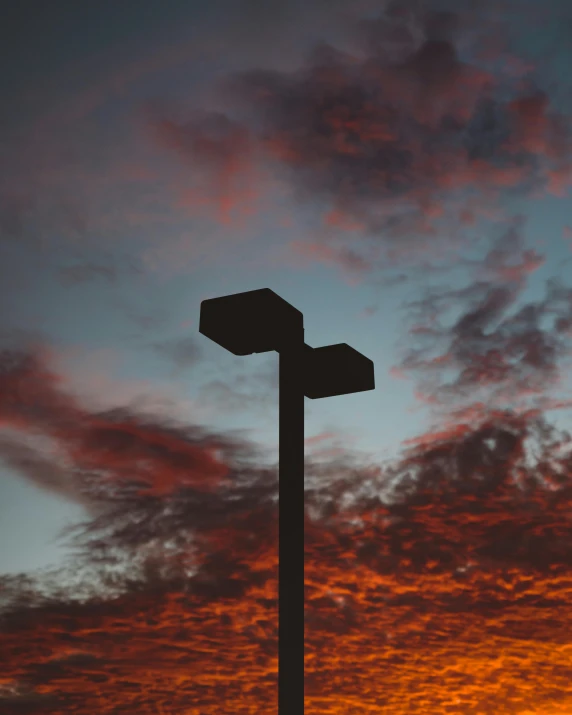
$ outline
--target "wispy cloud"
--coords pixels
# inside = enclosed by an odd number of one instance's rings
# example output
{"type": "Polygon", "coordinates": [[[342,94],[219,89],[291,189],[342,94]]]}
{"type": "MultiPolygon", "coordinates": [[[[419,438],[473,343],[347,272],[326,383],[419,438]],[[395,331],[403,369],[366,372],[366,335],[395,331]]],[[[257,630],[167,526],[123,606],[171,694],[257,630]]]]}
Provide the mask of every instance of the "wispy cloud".
{"type": "Polygon", "coordinates": [[[570,322],[572,315],[572,293],[569,287],[555,280],[547,280],[543,297],[527,298],[528,278],[543,264],[544,258],[534,250],[526,248],[522,232],[522,221],[518,216],[511,226],[494,241],[484,260],[471,269],[469,282],[458,287],[434,286],[408,305],[410,321],[407,346],[399,370],[414,375],[419,381],[418,396],[434,408],[447,411],[478,402],[488,409],[505,405],[547,407],[557,391],[561,398],[567,387],[560,363],[571,355],[570,322]]]}

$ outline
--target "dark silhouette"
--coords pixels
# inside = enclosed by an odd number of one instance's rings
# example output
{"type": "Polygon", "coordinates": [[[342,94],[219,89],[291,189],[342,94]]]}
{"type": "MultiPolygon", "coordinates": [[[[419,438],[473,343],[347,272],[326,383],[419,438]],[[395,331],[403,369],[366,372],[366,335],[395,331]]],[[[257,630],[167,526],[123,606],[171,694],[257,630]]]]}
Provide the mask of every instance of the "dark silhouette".
{"type": "Polygon", "coordinates": [[[314,399],[374,389],[374,366],[372,361],[344,343],[313,349],[304,342],[303,314],[271,290],[266,288],[202,301],[199,330],[204,335],[236,355],[246,355],[276,350],[279,354],[279,609],[278,666],[278,715],[303,715],[304,709],[304,396],[314,399]]]}

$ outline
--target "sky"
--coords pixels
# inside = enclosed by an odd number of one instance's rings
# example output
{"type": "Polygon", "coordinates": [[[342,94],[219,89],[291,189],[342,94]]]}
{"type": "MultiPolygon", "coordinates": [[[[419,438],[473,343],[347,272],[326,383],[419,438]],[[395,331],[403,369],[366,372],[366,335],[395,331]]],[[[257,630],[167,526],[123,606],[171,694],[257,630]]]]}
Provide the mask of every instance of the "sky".
{"type": "Polygon", "coordinates": [[[22,0],[5,13],[0,31],[0,299],[0,711],[4,713],[260,714],[276,712],[277,625],[278,359],[275,353],[235,357],[198,332],[201,300],[268,287],[304,313],[305,341],[313,347],[345,342],[374,361],[376,390],[305,402],[306,713],[328,715],[482,713],[555,715],[572,711],[572,537],[572,383],[572,215],[569,199],[572,182],[572,9],[562,0],[345,0],[210,0],[135,0],[88,2],[22,0]]]}

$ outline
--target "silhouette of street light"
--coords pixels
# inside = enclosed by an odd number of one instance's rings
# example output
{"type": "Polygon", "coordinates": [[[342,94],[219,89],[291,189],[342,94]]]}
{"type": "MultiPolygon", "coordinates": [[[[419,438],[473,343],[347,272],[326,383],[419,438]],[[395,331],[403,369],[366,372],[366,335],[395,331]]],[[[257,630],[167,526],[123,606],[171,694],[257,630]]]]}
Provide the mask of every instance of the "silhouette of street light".
{"type": "Polygon", "coordinates": [[[304,342],[303,314],[269,288],[255,290],[201,301],[199,332],[235,355],[241,356],[272,351],[279,352],[279,566],[278,715],[303,715],[304,711],[304,396],[315,399],[375,389],[373,361],[344,343],[314,348],[304,342]]]}

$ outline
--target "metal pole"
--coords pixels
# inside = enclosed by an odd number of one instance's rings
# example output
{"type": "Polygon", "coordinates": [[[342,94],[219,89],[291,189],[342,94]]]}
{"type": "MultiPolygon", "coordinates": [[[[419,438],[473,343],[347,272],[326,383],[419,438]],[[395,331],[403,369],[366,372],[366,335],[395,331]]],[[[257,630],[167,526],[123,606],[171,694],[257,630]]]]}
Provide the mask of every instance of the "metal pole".
{"type": "Polygon", "coordinates": [[[304,345],[304,330],[302,329],[299,338],[291,341],[279,351],[279,568],[278,689],[278,715],[303,715],[304,711],[304,390],[302,376],[304,345]]]}

